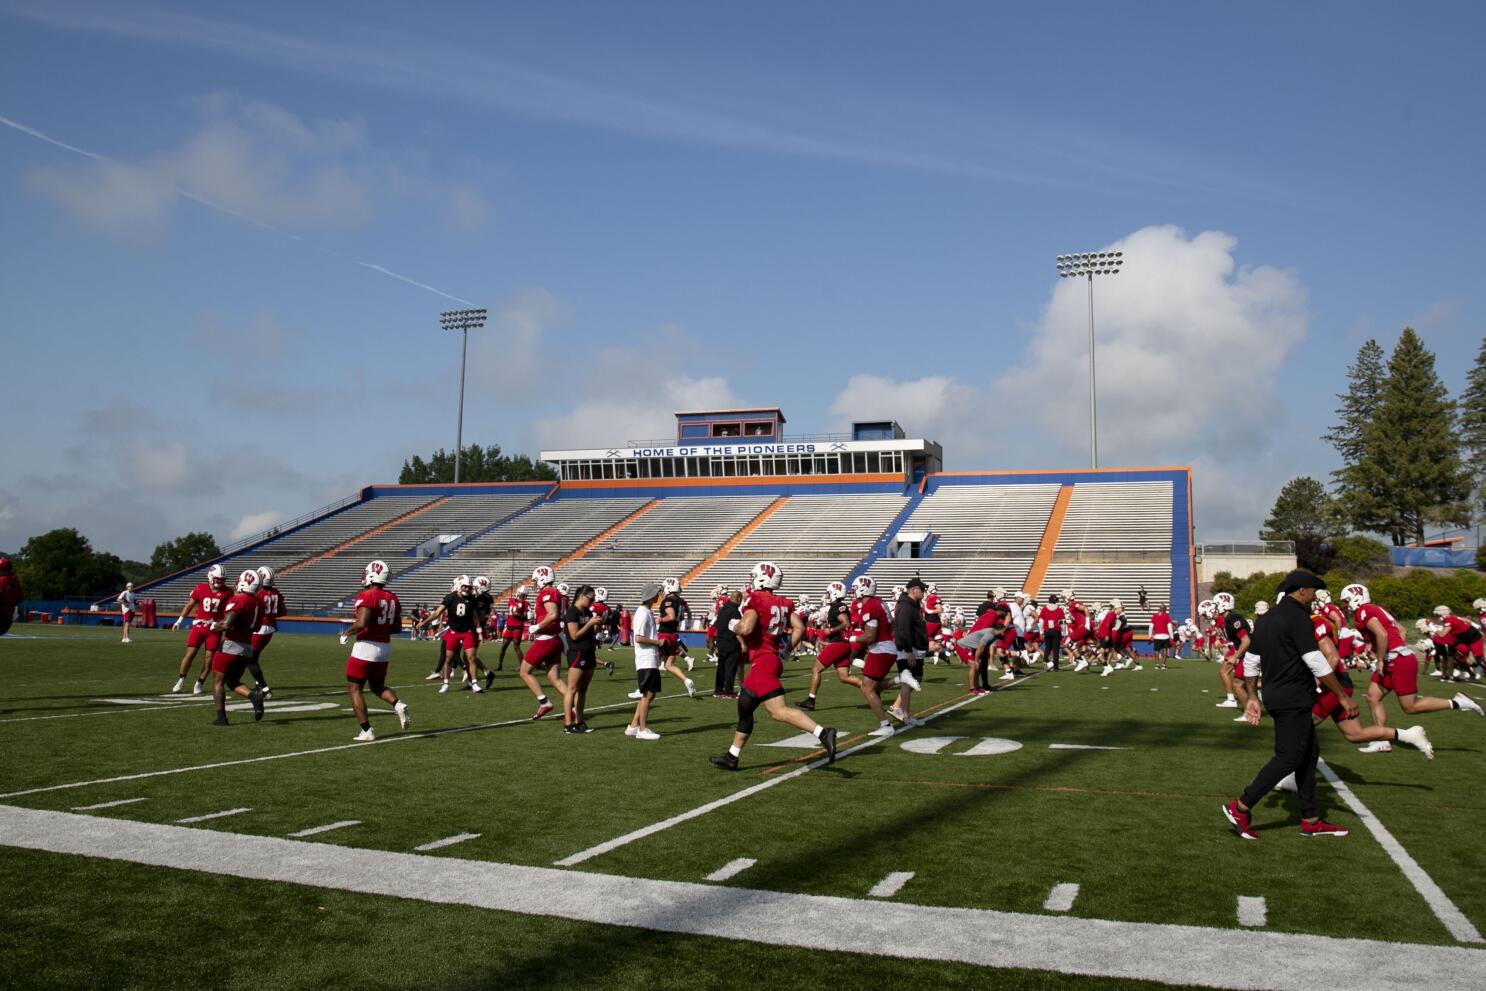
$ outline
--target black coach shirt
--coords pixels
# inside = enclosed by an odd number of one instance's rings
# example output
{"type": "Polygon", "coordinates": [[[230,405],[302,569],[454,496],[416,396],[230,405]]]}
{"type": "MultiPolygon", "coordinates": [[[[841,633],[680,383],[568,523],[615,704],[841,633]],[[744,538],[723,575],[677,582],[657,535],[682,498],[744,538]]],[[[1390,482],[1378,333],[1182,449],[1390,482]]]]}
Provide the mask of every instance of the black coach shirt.
{"type": "Polygon", "coordinates": [[[1266,708],[1272,712],[1282,710],[1308,709],[1314,704],[1316,678],[1302,658],[1310,652],[1319,652],[1312,619],[1307,608],[1288,595],[1261,618],[1251,634],[1250,651],[1259,655],[1264,686],[1263,699],[1266,708]]]}
{"type": "Polygon", "coordinates": [[[928,643],[925,623],[919,603],[913,600],[905,591],[895,605],[894,618],[894,634],[895,646],[899,652],[918,651],[927,651],[928,643]]]}
{"type": "Polygon", "coordinates": [[[728,599],[718,611],[714,621],[716,632],[716,641],[720,652],[736,653],[741,651],[741,645],[736,635],[729,627],[728,622],[741,619],[741,612],[739,604],[728,599]]]}

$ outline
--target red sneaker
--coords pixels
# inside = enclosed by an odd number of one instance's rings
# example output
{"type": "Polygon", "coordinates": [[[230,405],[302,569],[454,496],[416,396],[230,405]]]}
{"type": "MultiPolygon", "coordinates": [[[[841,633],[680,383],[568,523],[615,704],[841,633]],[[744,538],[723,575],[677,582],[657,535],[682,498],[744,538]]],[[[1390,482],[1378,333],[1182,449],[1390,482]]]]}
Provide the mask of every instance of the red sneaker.
{"type": "Polygon", "coordinates": [[[1221,810],[1239,837],[1248,840],[1256,840],[1260,837],[1251,829],[1249,813],[1241,809],[1238,802],[1234,800],[1222,806],[1221,810]]]}
{"type": "Polygon", "coordinates": [[[1350,833],[1347,828],[1329,823],[1322,819],[1318,819],[1314,822],[1301,822],[1301,834],[1308,837],[1317,836],[1346,837],[1350,833]]]}
{"type": "Polygon", "coordinates": [[[531,719],[536,721],[554,710],[554,707],[549,701],[540,705],[531,719]]]}

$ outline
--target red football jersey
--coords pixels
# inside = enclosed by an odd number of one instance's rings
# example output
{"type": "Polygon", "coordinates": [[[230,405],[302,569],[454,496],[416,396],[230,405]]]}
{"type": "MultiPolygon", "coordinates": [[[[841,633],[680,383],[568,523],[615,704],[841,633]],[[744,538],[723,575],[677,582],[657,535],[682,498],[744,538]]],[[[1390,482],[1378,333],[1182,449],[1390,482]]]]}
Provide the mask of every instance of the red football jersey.
{"type": "Polygon", "coordinates": [[[18,578],[13,575],[0,576],[0,607],[6,611],[6,618],[9,618],[9,614],[24,597],[21,585],[18,578]]]}
{"type": "Polygon", "coordinates": [[[741,640],[748,653],[749,661],[755,664],[772,656],[774,664],[778,664],[778,638],[790,632],[791,628],[790,617],[793,611],[793,604],[789,599],[766,590],[753,590],[743,602],[742,612],[754,611],[758,618],[753,630],[741,640]]]}
{"type": "Polygon", "coordinates": [[[257,599],[259,604],[260,626],[277,627],[278,620],[287,610],[281,593],[275,588],[263,588],[257,594],[257,599]]]}
{"type": "Polygon", "coordinates": [[[1448,634],[1452,639],[1457,638],[1474,628],[1469,622],[1455,615],[1450,615],[1443,620],[1448,630],[1448,634]]]}
{"type": "Polygon", "coordinates": [[[1374,603],[1367,603],[1357,608],[1354,612],[1355,627],[1367,638],[1368,643],[1372,643],[1372,632],[1367,629],[1370,619],[1377,618],[1387,634],[1387,648],[1389,652],[1406,647],[1406,643],[1394,620],[1386,610],[1374,603]]]}
{"type": "Polygon", "coordinates": [[[203,582],[193,588],[187,603],[196,602],[197,610],[192,622],[203,625],[223,619],[230,594],[224,589],[214,589],[209,583],[203,582]]]}
{"type": "Polygon", "coordinates": [[[855,625],[860,637],[862,631],[866,632],[868,649],[886,641],[890,643],[894,640],[893,626],[882,600],[874,595],[854,602],[855,625]],[[875,627],[868,627],[875,620],[875,627]]]}
{"type": "Polygon", "coordinates": [[[923,600],[923,610],[926,615],[926,621],[939,622],[939,615],[941,611],[941,601],[940,596],[936,593],[928,593],[923,600]]]}
{"type": "Polygon", "coordinates": [[[513,597],[508,600],[506,622],[506,629],[518,630],[524,628],[528,619],[529,604],[524,598],[513,597]]]}
{"type": "Polygon", "coordinates": [[[1162,612],[1157,612],[1152,614],[1151,621],[1152,632],[1153,636],[1170,636],[1172,624],[1172,620],[1169,614],[1162,612]]]}
{"type": "Polygon", "coordinates": [[[222,631],[222,637],[248,647],[251,643],[253,630],[258,626],[258,600],[256,595],[243,592],[235,593],[226,603],[222,611],[222,619],[230,613],[231,617],[222,631]]]}
{"type": "Polygon", "coordinates": [[[1064,619],[1064,611],[1061,607],[1053,606],[1043,606],[1039,612],[1039,618],[1044,632],[1049,632],[1059,629],[1064,619]]]}
{"type": "Polygon", "coordinates": [[[370,621],[366,627],[357,633],[356,639],[388,644],[392,635],[401,630],[401,609],[398,597],[380,586],[372,585],[362,590],[354,600],[353,607],[358,611],[364,607],[370,610],[370,621]]]}
{"type": "Polygon", "coordinates": [[[561,595],[556,587],[550,585],[541,589],[536,596],[533,621],[533,634],[556,636],[559,630],[561,618],[561,595]],[[550,602],[554,610],[554,615],[549,619],[547,615],[547,607],[550,602]]]}
{"type": "Polygon", "coordinates": [[[1097,636],[1103,639],[1110,638],[1114,631],[1117,615],[1112,608],[1105,613],[1104,617],[1100,621],[1097,630],[1097,636]]]}
{"type": "Polygon", "coordinates": [[[607,614],[609,608],[605,602],[594,602],[591,606],[590,610],[593,616],[598,617],[602,617],[607,614]]]}

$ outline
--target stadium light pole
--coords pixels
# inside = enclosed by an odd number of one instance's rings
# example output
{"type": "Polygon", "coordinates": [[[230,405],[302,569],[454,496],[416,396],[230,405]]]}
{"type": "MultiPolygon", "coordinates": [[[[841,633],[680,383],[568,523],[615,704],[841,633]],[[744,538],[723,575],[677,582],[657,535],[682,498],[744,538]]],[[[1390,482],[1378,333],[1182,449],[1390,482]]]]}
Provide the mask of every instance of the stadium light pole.
{"type": "Polygon", "coordinates": [[[462,424],[468,330],[482,328],[486,319],[486,309],[482,308],[443,311],[440,318],[441,327],[446,330],[456,329],[462,332],[461,366],[460,385],[456,432],[456,450],[454,482],[459,484],[462,449],[462,424]]]}
{"type": "Polygon", "coordinates": [[[1098,469],[1094,315],[1093,294],[1093,280],[1095,275],[1119,275],[1123,262],[1122,251],[1065,254],[1056,256],[1057,269],[1061,278],[1086,277],[1088,284],[1090,423],[1091,441],[1091,468],[1098,469]]]}

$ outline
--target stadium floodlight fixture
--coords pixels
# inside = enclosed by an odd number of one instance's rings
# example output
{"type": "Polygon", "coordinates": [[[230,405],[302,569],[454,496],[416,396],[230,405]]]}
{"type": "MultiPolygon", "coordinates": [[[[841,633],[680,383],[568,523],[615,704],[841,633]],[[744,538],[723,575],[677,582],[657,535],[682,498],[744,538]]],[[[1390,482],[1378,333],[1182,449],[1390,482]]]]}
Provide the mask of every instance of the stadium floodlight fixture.
{"type": "Polygon", "coordinates": [[[467,349],[467,338],[469,329],[478,329],[485,324],[487,313],[485,307],[471,309],[443,311],[440,316],[441,327],[446,330],[461,330],[462,337],[460,384],[456,432],[456,449],[454,482],[459,484],[462,449],[462,425],[467,349]]]}
{"type": "Polygon", "coordinates": [[[1096,275],[1116,275],[1120,273],[1124,260],[1122,251],[1100,251],[1056,255],[1056,265],[1060,278],[1086,277],[1088,284],[1090,423],[1091,445],[1091,468],[1098,469],[1094,315],[1093,300],[1093,280],[1096,275]]]}

